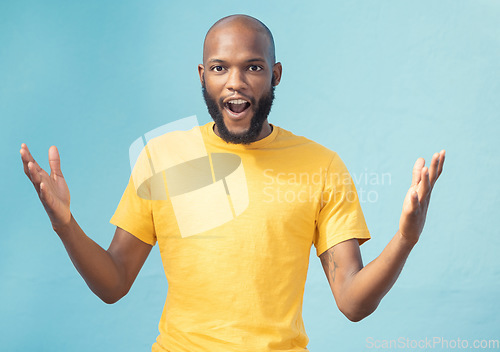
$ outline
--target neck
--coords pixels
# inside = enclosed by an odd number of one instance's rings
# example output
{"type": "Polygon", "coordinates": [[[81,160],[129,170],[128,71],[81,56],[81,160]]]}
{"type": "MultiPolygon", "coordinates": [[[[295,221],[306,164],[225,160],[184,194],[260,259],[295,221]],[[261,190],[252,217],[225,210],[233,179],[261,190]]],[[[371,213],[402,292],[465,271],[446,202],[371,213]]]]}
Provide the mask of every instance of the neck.
{"type": "Polygon", "coordinates": [[[272,131],[272,127],[271,126],[268,122],[267,120],[266,120],[263,125],[260,133],[258,137],[257,136],[257,140],[260,140],[270,135],[272,131]]]}

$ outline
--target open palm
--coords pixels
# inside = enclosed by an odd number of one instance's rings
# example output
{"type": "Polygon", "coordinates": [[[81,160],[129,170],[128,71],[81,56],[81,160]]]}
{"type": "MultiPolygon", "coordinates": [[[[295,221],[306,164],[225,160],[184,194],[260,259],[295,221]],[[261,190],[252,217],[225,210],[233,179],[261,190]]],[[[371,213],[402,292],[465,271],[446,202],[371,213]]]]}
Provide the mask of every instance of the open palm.
{"type": "Polygon", "coordinates": [[[70,192],[60,168],[60,158],[58,150],[55,146],[50,147],[48,155],[51,174],[50,175],[38,165],[32,156],[27,146],[23,142],[20,152],[26,176],[31,180],[48,215],[54,229],[68,224],[71,219],[70,204],[70,192]]]}
{"type": "Polygon", "coordinates": [[[443,150],[439,153],[435,153],[431,161],[429,168],[425,166],[425,159],[419,158],[416,162],[413,169],[412,183],[407,193],[403,203],[403,207],[399,225],[399,231],[403,236],[412,242],[416,243],[423,229],[425,222],[428,207],[432,190],[438,178],[442,172],[445,158],[445,151],[443,150]]]}

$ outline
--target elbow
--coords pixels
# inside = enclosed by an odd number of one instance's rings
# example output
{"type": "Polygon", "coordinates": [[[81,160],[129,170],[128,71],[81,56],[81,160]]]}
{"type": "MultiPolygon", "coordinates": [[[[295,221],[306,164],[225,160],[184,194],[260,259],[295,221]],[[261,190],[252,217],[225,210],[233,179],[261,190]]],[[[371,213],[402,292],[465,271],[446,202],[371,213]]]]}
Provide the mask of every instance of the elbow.
{"type": "Polygon", "coordinates": [[[120,296],[116,297],[99,297],[103,302],[109,305],[113,304],[119,301],[122,297],[118,297],[120,296]]]}
{"type": "Polygon", "coordinates": [[[102,301],[107,304],[113,304],[117,302],[127,294],[131,287],[132,283],[127,280],[126,274],[118,269],[114,270],[112,268],[101,274],[86,278],[84,278],[91,291],[102,301]]]}
{"type": "Polygon", "coordinates": [[[349,321],[354,322],[358,322],[362,320],[370,314],[349,313],[343,312],[344,315],[349,321]]]}
{"type": "Polygon", "coordinates": [[[344,308],[339,307],[340,311],[343,313],[346,318],[352,322],[358,322],[362,320],[367,317],[375,311],[378,305],[379,304],[375,305],[360,305],[348,307],[344,307],[344,308]]]}
{"type": "Polygon", "coordinates": [[[120,289],[117,288],[112,290],[108,290],[105,292],[94,292],[103,302],[110,305],[116,303],[128,293],[128,290],[120,289]]]}

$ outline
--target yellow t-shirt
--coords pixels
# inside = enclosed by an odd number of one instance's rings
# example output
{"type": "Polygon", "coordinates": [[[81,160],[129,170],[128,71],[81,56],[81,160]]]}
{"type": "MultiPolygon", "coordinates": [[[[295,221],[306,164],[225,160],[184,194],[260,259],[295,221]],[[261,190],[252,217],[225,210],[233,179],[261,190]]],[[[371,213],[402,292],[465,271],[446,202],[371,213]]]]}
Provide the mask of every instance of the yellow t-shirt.
{"type": "Polygon", "coordinates": [[[345,166],[336,153],[312,141],[275,126],[270,136],[249,145],[227,144],[213,132],[213,122],[186,132],[174,132],[151,140],[138,158],[128,185],[111,222],[149,244],[158,243],[168,284],[168,293],[159,325],[160,334],[153,346],[152,351],[186,352],[209,351],[307,351],[308,340],[302,318],[302,304],[311,245],[315,245],[318,256],[332,246],[355,237],[361,244],[370,237],[352,180],[345,166]]]}

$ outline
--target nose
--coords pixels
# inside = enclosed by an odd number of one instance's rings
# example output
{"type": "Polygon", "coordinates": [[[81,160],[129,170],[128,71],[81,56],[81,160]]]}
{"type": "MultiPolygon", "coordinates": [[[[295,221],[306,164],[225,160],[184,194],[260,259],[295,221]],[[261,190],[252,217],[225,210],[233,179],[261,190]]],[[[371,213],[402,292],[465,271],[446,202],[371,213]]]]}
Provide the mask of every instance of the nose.
{"type": "Polygon", "coordinates": [[[234,91],[238,91],[246,88],[247,86],[244,75],[239,69],[233,69],[228,72],[226,84],[226,88],[229,90],[234,91]]]}

